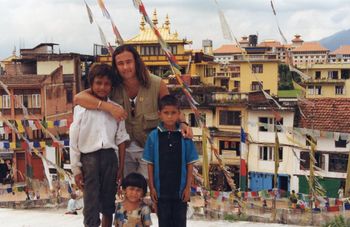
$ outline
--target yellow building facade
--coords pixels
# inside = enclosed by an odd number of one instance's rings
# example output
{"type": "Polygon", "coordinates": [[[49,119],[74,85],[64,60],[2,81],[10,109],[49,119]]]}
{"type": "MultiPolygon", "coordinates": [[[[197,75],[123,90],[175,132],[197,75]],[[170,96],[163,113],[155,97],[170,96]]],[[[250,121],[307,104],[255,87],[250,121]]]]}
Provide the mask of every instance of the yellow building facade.
{"type": "Polygon", "coordinates": [[[310,79],[303,81],[306,86],[306,98],[350,98],[350,64],[336,63],[332,63],[330,64],[313,64],[308,67],[300,68],[304,73],[310,77],[310,79]]]}
{"type": "Polygon", "coordinates": [[[246,93],[260,90],[260,85],[259,81],[261,81],[264,90],[269,90],[270,94],[277,96],[278,86],[278,65],[279,61],[276,59],[276,55],[235,55],[234,60],[227,64],[220,67],[215,77],[215,85],[219,86],[223,86],[227,87],[229,91],[246,93]]]}

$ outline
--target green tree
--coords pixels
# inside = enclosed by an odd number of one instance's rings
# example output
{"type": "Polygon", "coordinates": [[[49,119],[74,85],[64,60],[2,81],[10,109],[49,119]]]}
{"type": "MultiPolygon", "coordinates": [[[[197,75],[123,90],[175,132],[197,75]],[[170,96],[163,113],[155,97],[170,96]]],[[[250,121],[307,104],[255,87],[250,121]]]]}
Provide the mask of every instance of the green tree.
{"type": "Polygon", "coordinates": [[[279,64],[278,69],[279,78],[278,89],[281,90],[291,90],[295,89],[293,87],[292,80],[293,80],[298,83],[302,81],[301,80],[300,75],[294,72],[292,72],[289,70],[289,66],[285,64],[279,64]]]}

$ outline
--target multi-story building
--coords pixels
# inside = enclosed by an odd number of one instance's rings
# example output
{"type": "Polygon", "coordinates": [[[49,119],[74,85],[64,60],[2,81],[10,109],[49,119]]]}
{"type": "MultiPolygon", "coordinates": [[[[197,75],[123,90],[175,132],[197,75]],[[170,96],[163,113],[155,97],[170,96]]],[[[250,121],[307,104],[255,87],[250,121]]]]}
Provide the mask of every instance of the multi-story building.
{"type": "Polygon", "coordinates": [[[307,179],[304,177],[309,175],[310,161],[310,143],[307,138],[315,140],[316,144],[315,161],[316,169],[318,180],[327,192],[327,196],[332,197],[338,197],[338,189],[345,186],[345,181],[347,173],[347,165],[350,147],[348,143],[349,139],[350,127],[349,113],[350,109],[350,98],[329,98],[327,99],[310,99],[301,105],[301,110],[305,117],[301,116],[298,124],[301,129],[299,132],[301,134],[294,139],[300,141],[298,143],[306,147],[295,149],[297,156],[289,161],[297,164],[297,169],[295,175],[298,179],[297,191],[307,194],[309,193],[307,179]]]}
{"type": "Polygon", "coordinates": [[[297,183],[294,175],[296,168],[296,162],[290,162],[293,158],[293,146],[290,141],[287,140],[285,128],[293,128],[295,106],[291,105],[284,106],[283,109],[273,110],[275,107],[275,103],[269,103],[263,100],[259,102],[250,99],[248,110],[248,121],[246,130],[249,134],[248,155],[248,159],[247,163],[248,169],[249,188],[253,191],[268,190],[274,188],[273,184],[274,178],[274,160],[275,138],[275,131],[277,131],[279,142],[279,164],[277,182],[277,187],[285,191],[288,191],[296,188],[297,183]],[[278,119],[274,112],[278,111],[278,119]]]}
{"type": "Polygon", "coordinates": [[[274,40],[264,40],[264,41],[258,44],[257,46],[260,47],[264,47],[266,48],[266,52],[271,54],[275,54],[277,55],[277,59],[281,62],[288,63],[287,52],[288,52],[292,49],[292,45],[290,44],[282,44],[278,41],[274,40]]]}
{"type": "Polygon", "coordinates": [[[242,52],[242,49],[238,47],[234,44],[225,44],[218,48],[213,51],[214,55],[214,61],[223,64],[227,64],[231,61],[233,60],[234,55],[243,53],[242,52]]]}
{"type": "Polygon", "coordinates": [[[341,98],[350,97],[349,90],[350,92],[350,64],[338,63],[326,63],[324,64],[313,64],[306,66],[300,66],[301,70],[311,78],[303,81],[306,87],[306,98],[341,98]]]}
{"type": "Polygon", "coordinates": [[[296,47],[291,50],[292,54],[292,64],[298,67],[305,66],[303,67],[311,66],[309,65],[320,63],[320,64],[327,63],[329,50],[321,45],[319,42],[303,42],[301,45],[296,47]]]}
{"type": "MultiPolygon", "coordinates": [[[[72,116],[73,100],[73,96],[82,89],[82,62],[92,60],[92,56],[85,56],[77,54],[59,54],[55,53],[53,48],[57,44],[40,44],[32,49],[20,49],[21,56],[5,64],[5,75],[0,76],[0,80],[6,85],[11,95],[8,95],[2,87],[0,87],[0,103],[2,116],[12,122],[16,122],[17,128],[19,123],[23,123],[25,130],[24,134],[28,137],[31,142],[50,141],[50,137],[39,129],[34,129],[25,123],[29,121],[46,121],[71,120],[72,116]],[[22,106],[26,107],[30,117],[24,115],[22,106]]],[[[20,181],[24,180],[22,175],[25,171],[25,151],[22,146],[15,146],[6,148],[0,151],[0,157],[5,153],[7,159],[11,161],[15,170],[19,170],[14,175],[15,180],[20,181]]],[[[15,132],[7,130],[2,121],[1,123],[0,134],[2,145],[5,141],[14,144],[19,144],[22,142],[16,136],[15,132]]],[[[43,167],[41,159],[34,154],[30,157],[33,169],[33,177],[39,179],[43,179],[43,167]]],[[[53,129],[48,129],[52,134],[59,136],[63,139],[68,137],[67,132],[67,128],[57,128],[53,129]]],[[[43,154],[46,155],[45,149],[40,149],[43,154]]]]}
{"type": "Polygon", "coordinates": [[[340,47],[334,51],[330,53],[329,54],[329,63],[350,63],[350,45],[349,45],[340,46],[340,47]]]}

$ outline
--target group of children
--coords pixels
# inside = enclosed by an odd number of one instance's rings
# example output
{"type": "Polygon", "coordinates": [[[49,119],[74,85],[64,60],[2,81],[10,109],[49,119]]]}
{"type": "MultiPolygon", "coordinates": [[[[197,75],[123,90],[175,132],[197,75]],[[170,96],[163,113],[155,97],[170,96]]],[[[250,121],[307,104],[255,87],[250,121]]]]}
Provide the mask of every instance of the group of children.
{"type": "MultiPolygon", "coordinates": [[[[174,96],[166,95],[159,101],[159,117],[161,121],[158,127],[149,134],[144,150],[143,159],[148,165],[148,182],[142,174],[132,173],[123,178],[124,161],[126,144],[129,140],[129,136],[126,131],[124,121],[117,121],[107,113],[99,110],[99,104],[96,110],[89,110],[77,105],[74,109],[73,123],[70,128],[70,151],[72,172],[77,186],[84,191],[84,225],[89,227],[102,226],[111,226],[114,213],[114,225],[120,227],[131,227],[148,226],[152,224],[150,215],[151,209],[142,201],[149,187],[151,199],[156,205],[159,227],[186,226],[186,219],[187,203],[190,198],[190,188],[192,180],[193,163],[198,160],[198,155],[192,140],[183,138],[178,121],[180,114],[179,102],[174,96]],[[123,190],[123,200],[115,205],[115,198],[120,182],[123,190]],[[102,213],[102,223],[100,219],[100,213],[102,213]]],[[[112,67],[106,64],[95,64],[89,72],[89,78],[92,94],[101,100],[114,103],[108,98],[113,86],[113,72],[112,67]]]]}

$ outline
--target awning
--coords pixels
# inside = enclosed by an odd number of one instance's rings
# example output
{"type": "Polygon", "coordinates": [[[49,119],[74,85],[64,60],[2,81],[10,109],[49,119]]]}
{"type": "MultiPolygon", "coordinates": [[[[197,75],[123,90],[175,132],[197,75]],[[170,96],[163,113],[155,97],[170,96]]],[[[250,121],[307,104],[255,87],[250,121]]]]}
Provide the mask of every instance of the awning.
{"type": "Polygon", "coordinates": [[[0,151],[0,158],[3,159],[12,159],[14,154],[14,152],[12,151],[0,151]]]}

